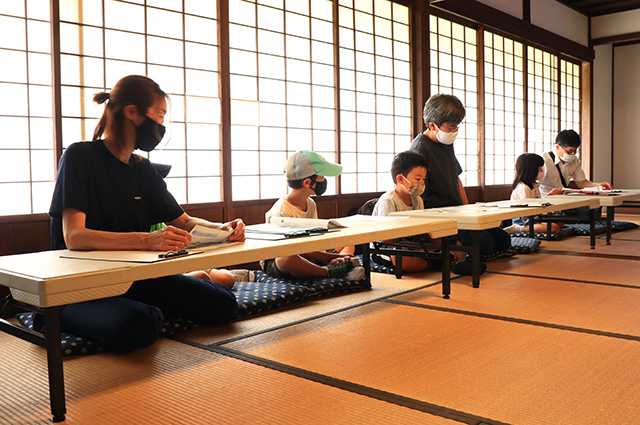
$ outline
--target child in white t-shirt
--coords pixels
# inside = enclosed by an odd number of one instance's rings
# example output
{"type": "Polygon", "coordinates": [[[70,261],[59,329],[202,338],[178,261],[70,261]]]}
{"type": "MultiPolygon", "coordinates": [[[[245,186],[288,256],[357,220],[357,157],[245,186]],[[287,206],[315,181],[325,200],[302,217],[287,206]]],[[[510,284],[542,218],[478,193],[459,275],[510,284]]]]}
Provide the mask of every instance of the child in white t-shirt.
{"type": "MultiPolygon", "coordinates": [[[[515,165],[516,173],[512,186],[511,200],[517,200],[535,198],[541,198],[539,187],[539,181],[544,180],[544,159],[539,155],[532,153],[524,153],[518,157],[515,165]]],[[[511,234],[528,231],[529,217],[521,218],[513,219],[513,224],[504,230],[511,234]]],[[[547,224],[543,223],[534,223],[534,232],[544,233],[547,229],[547,224]]],[[[564,223],[551,223],[551,232],[558,234],[564,223]]],[[[562,194],[562,189],[554,189],[548,195],[562,194]]]]}
{"type": "MultiPolygon", "coordinates": [[[[285,165],[284,170],[288,184],[291,189],[290,193],[279,199],[265,215],[265,221],[269,224],[271,217],[318,218],[316,205],[311,195],[319,196],[325,192],[327,185],[326,176],[338,176],[342,170],[341,165],[328,162],[315,152],[304,150],[296,153],[289,158],[285,165]]],[[[358,258],[348,254],[332,253],[325,251],[319,251],[303,254],[277,258],[263,261],[261,265],[266,274],[280,278],[331,277],[344,277],[348,280],[360,280],[364,275],[364,270],[358,258]]]]}
{"type": "MultiPolygon", "coordinates": [[[[423,156],[415,151],[407,151],[397,154],[393,159],[391,167],[391,175],[395,184],[393,189],[383,194],[377,201],[372,214],[374,216],[386,216],[393,212],[407,211],[424,209],[424,205],[422,195],[425,190],[425,182],[427,174],[427,163],[423,156]]],[[[416,272],[441,267],[441,260],[428,260],[418,257],[402,256],[402,270],[406,272],[416,272]]],[[[464,253],[460,251],[453,251],[452,256],[452,263],[451,271],[457,274],[466,275],[472,275],[472,268],[471,263],[465,261],[464,253]]],[[[383,256],[376,255],[373,260],[386,265],[396,267],[396,256],[392,256],[388,259],[383,256]]],[[[426,235],[422,235],[429,242],[439,242],[431,239],[426,235]]],[[[486,265],[481,264],[481,274],[486,270],[486,265]]],[[[460,245],[459,241],[455,244],[460,245]]]]}
{"type": "MultiPolygon", "coordinates": [[[[391,174],[395,184],[393,189],[386,192],[376,201],[372,216],[387,216],[393,212],[417,210],[425,207],[421,196],[425,188],[425,181],[427,172],[426,161],[421,155],[413,151],[405,151],[396,155],[392,161],[391,174]]],[[[424,258],[404,256],[402,260],[402,270],[406,272],[415,272],[430,269],[430,263],[424,258]]],[[[395,268],[396,256],[382,258],[374,257],[375,260],[384,264],[390,261],[395,268]]]]}

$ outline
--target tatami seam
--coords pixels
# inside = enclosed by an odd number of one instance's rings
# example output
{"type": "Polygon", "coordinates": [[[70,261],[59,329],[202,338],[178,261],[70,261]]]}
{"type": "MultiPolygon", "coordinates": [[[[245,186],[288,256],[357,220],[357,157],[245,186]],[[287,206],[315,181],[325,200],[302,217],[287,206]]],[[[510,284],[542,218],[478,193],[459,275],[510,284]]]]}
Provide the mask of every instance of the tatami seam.
{"type": "Polygon", "coordinates": [[[633,341],[640,341],[640,336],[631,335],[625,334],[571,326],[556,324],[552,323],[513,317],[471,311],[430,305],[398,300],[385,300],[384,302],[401,305],[451,313],[472,316],[489,319],[535,326],[581,333],[633,341]]]}
{"type": "Polygon", "coordinates": [[[264,367],[303,379],[323,384],[346,391],[422,412],[470,425],[506,425],[506,423],[460,411],[431,403],[348,381],[278,362],[225,347],[217,346],[208,346],[203,348],[215,353],[264,367]]]}
{"type": "Polygon", "coordinates": [[[582,283],[586,284],[608,286],[615,287],[619,287],[633,289],[640,289],[640,286],[636,286],[632,285],[598,281],[592,281],[580,279],[575,279],[563,277],[546,276],[534,275],[529,274],[508,272],[500,271],[491,271],[487,270],[486,273],[489,274],[494,274],[510,276],[522,277],[538,279],[544,279],[558,281],[563,281],[575,283],[582,283]]]}
{"type": "MultiPolygon", "coordinates": [[[[387,299],[403,295],[442,284],[441,280],[384,296],[363,302],[344,307],[339,309],[328,311],[324,313],[312,316],[284,324],[259,331],[220,341],[210,344],[210,346],[220,346],[242,340],[248,338],[287,328],[293,326],[329,316],[356,308],[387,300],[387,299]]],[[[451,277],[451,281],[460,278],[458,277],[451,277]]],[[[177,340],[181,340],[181,339],[173,337],[177,340]]]]}

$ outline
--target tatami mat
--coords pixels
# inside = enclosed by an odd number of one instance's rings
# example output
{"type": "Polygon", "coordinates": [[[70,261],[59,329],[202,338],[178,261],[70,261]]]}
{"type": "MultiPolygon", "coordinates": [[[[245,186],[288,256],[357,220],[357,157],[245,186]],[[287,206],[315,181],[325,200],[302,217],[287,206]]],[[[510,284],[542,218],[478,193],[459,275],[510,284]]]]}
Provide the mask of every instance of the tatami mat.
{"type": "MultiPolygon", "coordinates": [[[[640,287],[640,261],[611,258],[603,258],[584,256],[554,255],[550,253],[537,252],[527,255],[521,255],[513,257],[500,259],[487,263],[488,270],[513,274],[518,274],[539,277],[546,277],[562,279],[627,285],[640,287]]],[[[481,276],[480,287],[484,277],[481,276]]]]}
{"type": "Polygon", "coordinates": [[[553,326],[582,328],[586,331],[608,332],[636,337],[640,342],[640,288],[621,287],[537,278],[494,274],[489,273],[482,275],[481,288],[472,288],[469,278],[460,278],[453,287],[451,299],[442,299],[437,290],[427,288],[393,298],[394,300],[468,312],[505,317],[511,319],[539,322],[553,326]]]}
{"type": "MultiPolygon", "coordinates": [[[[239,338],[283,326],[313,317],[325,315],[337,311],[391,296],[440,281],[442,277],[441,272],[425,272],[406,275],[401,279],[396,279],[394,275],[381,273],[371,273],[372,289],[325,298],[298,302],[257,315],[252,315],[227,325],[211,328],[196,328],[191,331],[180,335],[180,338],[204,345],[208,345],[222,341],[239,338]]],[[[434,286],[442,293],[442,287],[440,283],[434,286]]]]}
{"type": "Polygon", "coordinates": [[[387,303],[376,303],[318,320],[229,344],[230,348],[343,380],[425,401],[496,421],[523,425],[560,424],[621,424],[638,423],[640,391],[640,364],[637,360],[639,342],[449,313],[387,303]]]}
{"type": "MultiPolygon", "coordinates": [[[[178,336],[180,341],[160,340],[150,348],[126,355],[104,353],[64,359],[68,424],[337,424],[427,424],[599,425],[640,423],[640,381],[639,342],[640,260],[598,257],[588,252],[576,255],[536,253],[487,262],[490,271],[482,275],[480,288],[472,289],[469,277],[454,277],[451,300],[441,300],[441,289],[439,273],[407,275],[398,281],[393,275],[373,274],[373,290],[293,304],[222,327],[204,327],[178,336]]],[[[51,423],[44,349],[0,332],[0,425],[42,425],[51,423]]],[[[630,243],[626,255],[635,255],[640,245],[630,243]]],[[[561,242],[570,250],[573,237],[561,242]]]]}
{"type": "Polygon", "coordinates": [[[638,245],[638,240],[628,239],[612,239],[611,245],[607,245],[605,239],[600,237],[596,238],[596,249],[591,249],[588,236],[575,236],[556,241],[543,241],[539,248],[542,252],[547,251],[573,253],[579,253],[593,255],[621,256],[624,257],[636,257],[640,260],[640,252],[635,252],[638,245]]]}
{"type": "MultiPolygon", "coordinates": [[[[62,424],[108,424],[112,425],[155,424],[187,425],[207,424],[346,424],[363,423],[452,425],[458,423],[422,412],[342,390],[172,341],[162,340],[149,349],[124,356],[104,354],[66,360],[65,367],[67,394],[67,420],[62,424]]],[[[0,334],[0,350],[3,360],[0,391],[0,424],[37,425],[50,423],[46,375],[43,351],[5,334],[0,334]]]]}

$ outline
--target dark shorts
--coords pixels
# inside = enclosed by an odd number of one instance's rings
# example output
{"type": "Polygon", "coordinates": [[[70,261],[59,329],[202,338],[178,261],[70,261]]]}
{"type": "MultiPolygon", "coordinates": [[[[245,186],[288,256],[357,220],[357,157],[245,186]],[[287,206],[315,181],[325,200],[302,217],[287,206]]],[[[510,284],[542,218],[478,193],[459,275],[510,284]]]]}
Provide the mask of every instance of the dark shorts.
{"type": "Polygon", "coordinates": [[[291,279],[293,278],[289,273],[281,271],[277,266],[275,259],[270,259],[268,260],[264,260],[261,266],[264,272],[269,275],[273,277],[287,279],[291,279]]]}

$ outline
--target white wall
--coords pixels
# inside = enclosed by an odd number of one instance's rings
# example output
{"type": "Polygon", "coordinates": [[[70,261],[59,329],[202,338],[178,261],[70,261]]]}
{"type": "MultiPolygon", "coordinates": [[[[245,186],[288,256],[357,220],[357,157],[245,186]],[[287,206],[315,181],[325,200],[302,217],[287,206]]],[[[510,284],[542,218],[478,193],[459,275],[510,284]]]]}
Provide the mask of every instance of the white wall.
{"type": "Polygon", "coordinates": [[[523,19],[523,8],[522,1],[506,0],[478,0],[478,2],[482,3],[506,13],[515,17],[519,19],[523,19]]]}
{"type": "Polygon", "coordinates": [[[640,86],[639,82],[640,68],[640,45],[636,44],[614,48],[613,57],[614,70],[613,81],[613,138],[614,142],[613,153],[613,183],[615,187],[624,188],[640,188],[640,182],[640,147],[638,141],[640,134],[640,86]]]}
{"type": "MultiPolygon", "coordinates": [[[[536,0],[530,2],[531,14],[531,23],[580,44],[587,46],[589,43],[589,18],[561,4],[554,0],[536,0]]],[[[515,3],[520,3],[516,0],[515,3]]]]}
{"type": "Polygon", "coordinates": [[[612,161],[612,127],[611,123],[612,111],[612,57],[613,49],[611,45],[595,46],[595,57],[593,65],[593,76],[594,80],[593,89],[593,149],[592,153],[593,161],[593,181],[612,181],[612,175],[611,167],[612,161]]]}
{"type": "Polygon", "coordinates": [[[640,32],[640,10],[635,10],[633,11],[623,12],[595,17],[591,21],[591,38],[594,39],[632,33],[640,32]]]}
{"type": "MultiPolygon", "coordinates": [[[[536,0],[531,2],[530,8],[532,24],[586,46],[589,41],[589,21],[587,17],[559,3],[555,0],[536,0]]],[[[523,19],[523,6],[521,0],[477,0],[479,2],[499,10],[515,17],[519,19],[523,19]]]]}

